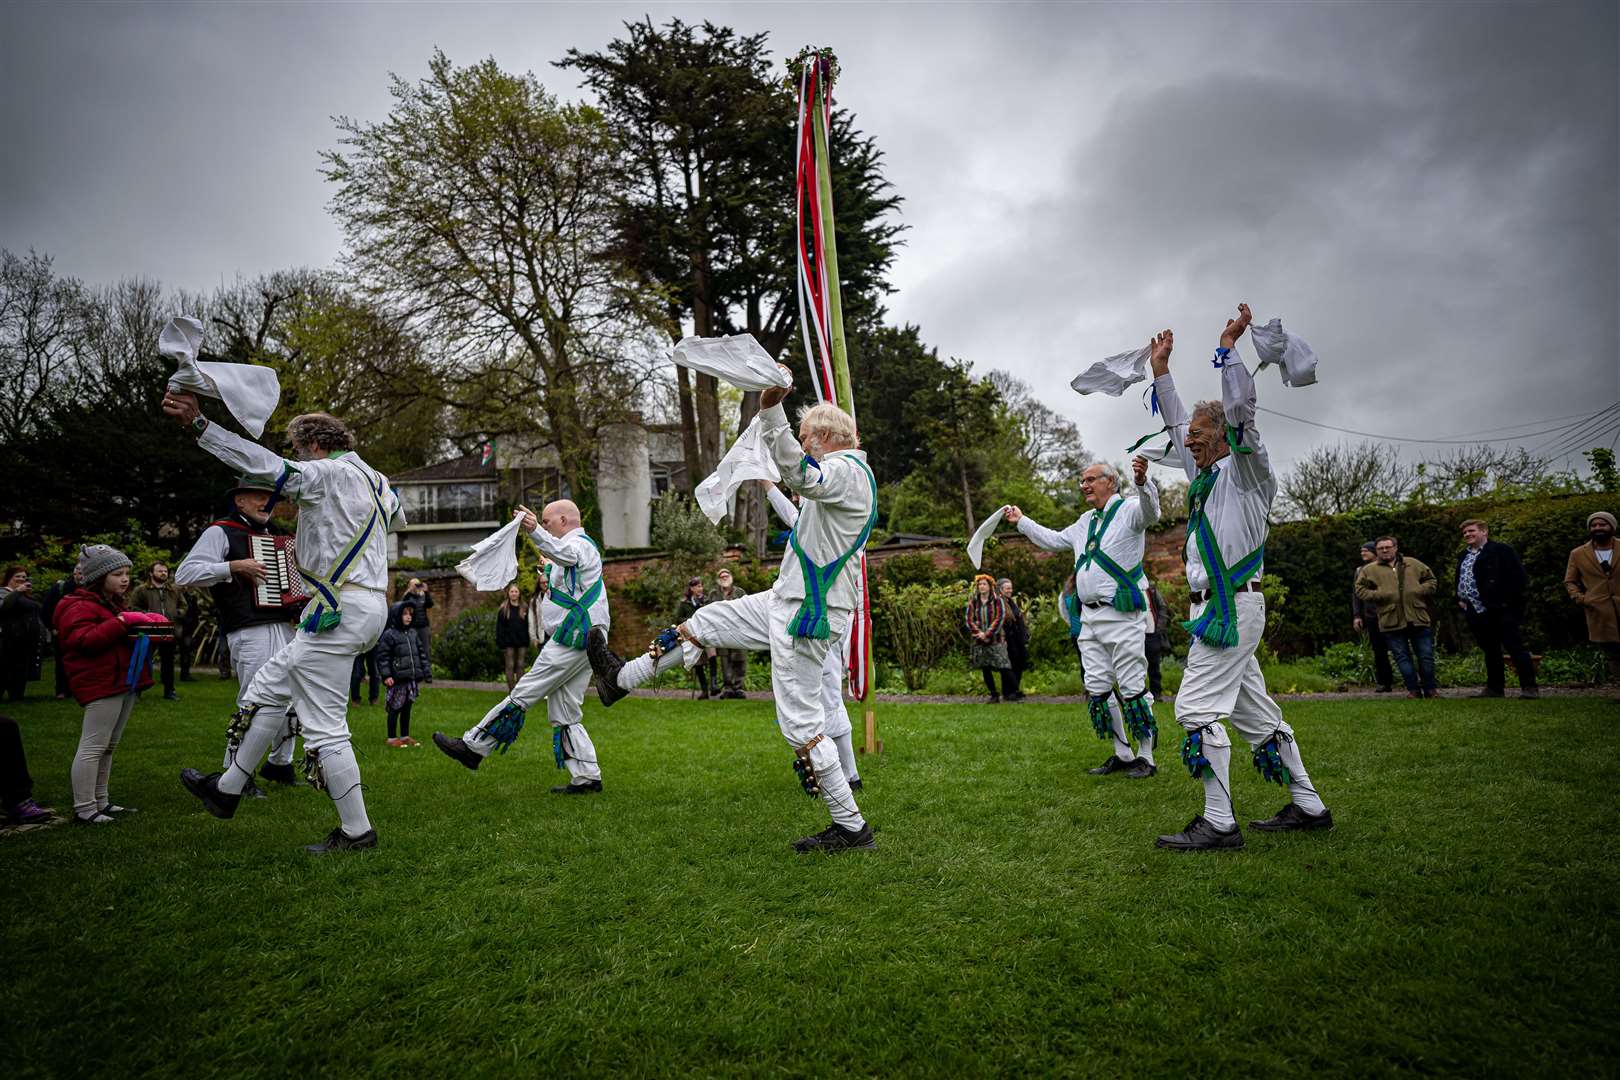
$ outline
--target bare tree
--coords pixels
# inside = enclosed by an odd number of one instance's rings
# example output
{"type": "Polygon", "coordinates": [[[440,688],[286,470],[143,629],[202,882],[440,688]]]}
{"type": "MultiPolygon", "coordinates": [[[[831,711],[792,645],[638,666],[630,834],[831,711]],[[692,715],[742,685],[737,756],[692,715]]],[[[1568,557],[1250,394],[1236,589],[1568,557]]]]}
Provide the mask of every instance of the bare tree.
{"type": "Polygon", "coordinates": [[[1318,445],[1296,463],[1281,483],[1281,491],[1288,509],[1300,516],[1310,518],[1333,515],[1371,506],[1387,505],[1401,501],[1412,491],[1416,480],[1415,471],[1401,461],[1392,445],[1364,440],[1355,444],[1318,445]]]}
{"type": "Polygon", "coordinates": [[[1016,426],[1023,452],[1037,479],[1049,486],[1060,486],[1077,482],[1080,472],[1095,459],[1084,447],[1078,427],[1071,421],[1037,399],[1027,383],[1008,372],[997,370],[987,375],[987,380],[999,394],[1016,426]]]}
{"type": "Polygon", "coordinates": [[[83,333],[88,297],[85,289],[76,279],[56,277],[51,258],[31,251],[25,258],[0,249],[0,387],[0,438],[12,444],[32,431],[38,411],[57,394],[71,394],[83,346],[83,333]]]}
{"type": "Polygon", "coordinates": [[[1473,498],[1499,488],[1529,485],[1540,479],[1547,470],[1548,461],[1532,455],[1523,447],[1495,447],[1485,443],[1459,448],[1442,457],[1425,461],[1421,467],[1421,479],[1425,495],[1435,500],[1452,501],[1473,498]]]}

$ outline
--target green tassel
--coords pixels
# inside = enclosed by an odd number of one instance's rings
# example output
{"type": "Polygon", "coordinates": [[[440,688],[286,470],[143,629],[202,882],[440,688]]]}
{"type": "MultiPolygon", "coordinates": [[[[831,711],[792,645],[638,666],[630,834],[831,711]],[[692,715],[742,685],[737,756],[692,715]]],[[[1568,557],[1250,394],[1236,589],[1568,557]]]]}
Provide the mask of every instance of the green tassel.
{"type": "Polygon", "coordinates": [[[1108,705],[1108,697],[1104,695],[1091,697],[1088,703],[1089,714],[1092,725],[1096,734],[1099,739],[1109,739],[1112,734],[1112,720],[1108,705]]]}
{"type": "Polygon", "coordinates": [[[313,613],[302,622],[301,629],[310,634],[318,634],[334,628],[340,624],[342,616],[341,611],[323,609],[313,613]]]}

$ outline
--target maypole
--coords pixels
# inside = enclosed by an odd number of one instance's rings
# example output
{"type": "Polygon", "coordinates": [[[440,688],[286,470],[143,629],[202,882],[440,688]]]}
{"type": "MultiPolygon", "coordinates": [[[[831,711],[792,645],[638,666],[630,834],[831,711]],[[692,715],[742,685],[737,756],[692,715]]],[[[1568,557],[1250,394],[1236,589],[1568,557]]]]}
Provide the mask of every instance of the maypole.
{"type": "MultiPolygon", "coordinates": [[[[835,234],[829,140],[832,89],[840,69],[831,48],[806,48],[789,62],[790,86],[798,91],[797,186],[797,232],[796,255],[801,328],[807,361],[818,400],[833,402],[854,417],[855,411],[844,333],[835,234]]],[[[883,745],[877,736],[872,687],[873,659],[871,606],[868,586],[866,553],[859,555],[860,604],[849,631],[849,675],[852,694],[864,703],[865,731],[864,753],[879,753],[883,745]]]]}

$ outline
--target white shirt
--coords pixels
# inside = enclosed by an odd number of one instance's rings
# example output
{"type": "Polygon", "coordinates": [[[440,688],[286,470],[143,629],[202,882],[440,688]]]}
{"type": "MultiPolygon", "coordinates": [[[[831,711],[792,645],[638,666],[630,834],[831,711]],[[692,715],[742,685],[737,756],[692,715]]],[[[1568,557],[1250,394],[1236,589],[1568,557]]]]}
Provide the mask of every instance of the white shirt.
{"type": "Polygon", "coordinates": [[[1613,547],[1606,549],[1602,549],[1594,548],[1594,552],[1600,563],[1607,564],[1611,562],[1613,555],[1613,547]]]}
{"type": "Polygon", "coordinates": [[[794,527],[798,519],[799,509],[776,485],[772,484],[767,489],[768,501],[779,517],[790,529],[794,527]]]}
{"type": "MultiPolygon", "coordinates": [[[[1269,509],[1279,488],[1267,452],[1254,425],[1256,398],[1254,380],[1234,347],[1222,367],[1222,399],[1227,423],[1244,426],[1243,444],[1252,448],[1253,454],[1229,454],[1216,462],[1219,472],[1204,508],[1222,558],[1229,569],[1264,544],[1269,532],[1269,509]]],[[[1178,395],[1172,377],[1168,374],[1154,380],[1158,401],[1176,453],[1180,456],[1189,481],[1198,477],[1199,468],[1185,445],[1189,416],[1178,395]]],[[[1206,592],[1211,584],[1194,538],[1189,534],[1185,547],[1188,588],[1206,592]]],[[[1261,566],[1253,576],[1256,580],[1264,570],[1261,566]]]]}
{"type": "Polygon", "coordinates": [[[281,496],[294,500],[300,508],[296,533],[298,565],[324,577],[330,575],[349,546],[373,516],[376,503],[373,485],[380,485],[382,507],[387,520],[375,523],[346,577],[348,583],[378,591],[387,591],[387,534],[406,524],[400,501],[383,476],[350,451],[304,462],[286,459],[211,422],[199,438],[198,445],[245,476],[275,483],[286,473],[281,496]]]}
{"type": "MultiPolygon", "coordinates": [[[[1159,498],[1156,486],[1150,479],[1138,488],[1137,498],[1127,500],[1116,491],[1101,510],[1089,509],[1067,528],[1058,532],[1039,524],[1027,515],[1020,517],[1016,529],[1039,547],[1054,551],[1070,550],[1077,561],[1084,555],[1092,519],[1121,503],[1102,537],[1100,550],[1127,572],[1142,562],[1145,550],[1145,529],[1158,522],[1160,513],[1159,498]]],[[[1116,580],[1094,560],[1078,573],[1075,592],[1083,603],[1111,603],[1117,588],[1116,580]]]]}
{"type": "Polygon", "coordinates": [[[205,529],[191,549],[175,570],[174,579],[177,585],[182,587],[211,586],[225,583],[232,577],[228,560],[228,538],[223,527],[218,525],[212,525],[205,529]]]}
{"type": "MultiPolygon", "coordinates": [[[[806,463],[804,451],[792,431],[781,403],[761,412],[766,441],[787,485],[804,499],[793,527],[799,545],[812,562],[824,568],[852,549],[866,527],[875,509],[874,479],[870,475],[863,450],[842,450],[827,455],[817,464],[806,463]]],[[[807,594],[797,555],[789,544],[772,591],[784,600],[800,600],[807,594]]],[[[859,600],[858,571],[846,564],[826,596],[828,610],[853,611],[859,600]]]]}
{"type": "MultiPolygon", "coordinates": [[[[553,635],[569,614],[569,609],[552,599],[560,591],[579,599],[602,577],[603,562],[600,552],[581,526],[572,530],[560,538],[554,537],[542,527],[537,527],[529,536],[551,562],[549,574],[550,595],[542,606],[542,628],[547,636],[553,635]]],[[[611,624],[607,591],[605,586],[588,610],[592,626],[608,629],[611,624]]]]}

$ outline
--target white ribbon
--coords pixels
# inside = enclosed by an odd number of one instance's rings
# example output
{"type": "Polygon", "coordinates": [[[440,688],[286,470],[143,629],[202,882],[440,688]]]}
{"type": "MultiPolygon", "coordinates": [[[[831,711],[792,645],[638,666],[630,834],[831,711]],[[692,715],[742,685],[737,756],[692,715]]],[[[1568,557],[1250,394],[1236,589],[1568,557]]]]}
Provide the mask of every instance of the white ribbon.
{"type": "Polygon", "coordinates": [[[249,435],[257,439],[279,403],[280,385],[276,372],[270,368],[253,364],[197,361],[197,357],[203,337],[203,326],[198,320],[182,316],[171,319],[161,331],[158,346],[159,354],[177,361],[177,369],[167,385],[172,392],[190,392],[221,400],[227,409],[249,435]]]}
{"type": "Polygon", "coordinates": [[[967,543],[967,554],[975,569],[979,569],[981,566],[984,544],[1000,524],[1009,506],[1002,506],[986,519],[978,528],[967,543]]]}
{"type": "Polygon", "coordinates": [[[456,567],[457,572],[479,591],[497,591],[514,582],[518,574],[518,560],[515,541],[523,519],[520,513],[503,527],[476,544],[468,555],[456,567]]]}
{"type": "Polygon", "coordinates": [[[712,523],[718,523],[728,512],[733,494],[742,484],[750,480],[765,480],[774,484],[781,481],[781,474],[769,449],[765,444],[761,418],[758,414],[720,461],[714,473],[702,481],[693,493],[700,507],[712,523]]]}
{"type": "Polygon", "coordinates": [[[791,379],[750,333],[715,338],[685,337],[674,347],[672,359],[678,365],[715,376],[744,391],[760,391],[774,387],[786,388],[791,385],[791,379]]]}
{"type": "Polygon", "coordinates": [[[1110,356],[1095,363],[1071,381],[1071,388],[1083,395],[1097,392],[1116,397],[1121,395],[1126,388],[1146,379],[1146,367],[1150,354],[1150,346],[1144,346],[1138,349],[1110,356]]]}

